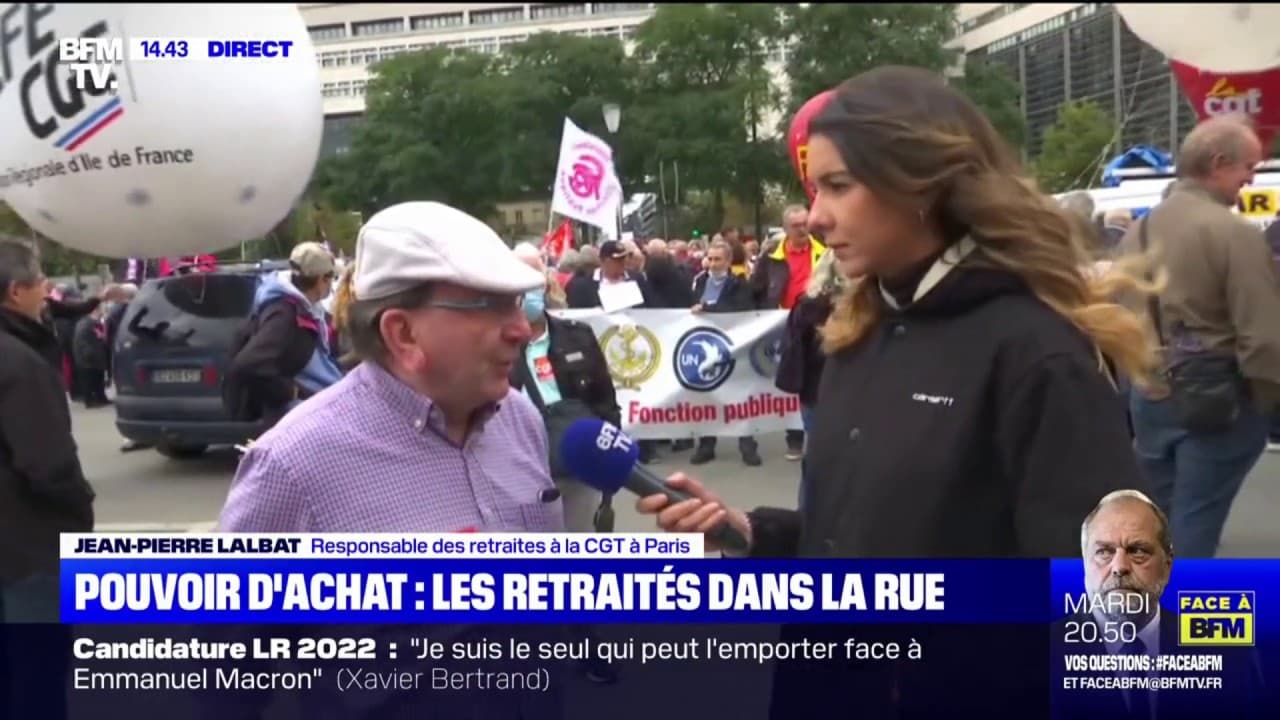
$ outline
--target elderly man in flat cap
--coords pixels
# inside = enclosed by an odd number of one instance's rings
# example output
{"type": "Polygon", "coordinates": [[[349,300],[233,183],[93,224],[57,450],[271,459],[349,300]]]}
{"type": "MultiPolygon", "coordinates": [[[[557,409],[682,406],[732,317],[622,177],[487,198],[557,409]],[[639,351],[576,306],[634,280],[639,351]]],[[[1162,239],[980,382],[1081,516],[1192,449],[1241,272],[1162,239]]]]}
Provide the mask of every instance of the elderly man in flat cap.
{"type": "MultiPolygon", "coordinates": [[[[486,224],[456,209],[434,202],[411,202],[390,207],[374,215],[359,233],[345,330],[361,363],[341,380],[308,399],[252,445],[240,463],[219,521],[220,532],[388,533],[563,531],[562,505],[549,471],[545,425],[532,401],[510,387],[509,376],[532,332],[521,303],[525,292],[544,286],[544,276],[520,260],[486,224]]],[[[421,692],[306,694],[303,717],[327,716],[337,708],[350,718],[555,718],[558,708],[557,694],[536,691],[432,693],[426,685],[421,692]]],[[[449,626],[429,629],[434,639],[454,641],[549,631],[514,627],[449,626]]]]}
{"type": "Polygon", "coordinates": [[[545,277],[518,259],[487,224],[439,203],[415,202],[394,206],[374,215],[359,233],[347,326],[351,345],[362,362],[346,378],[310,399],[255,443],[242,460],[220,520],[223,530],[263,532],[364,532],[559,531],[564,526],[547,465],[545,427],[534,405],[510,388],[508,377],[532,331],[520,305],[525,292],[543,286],[545,277]]]}

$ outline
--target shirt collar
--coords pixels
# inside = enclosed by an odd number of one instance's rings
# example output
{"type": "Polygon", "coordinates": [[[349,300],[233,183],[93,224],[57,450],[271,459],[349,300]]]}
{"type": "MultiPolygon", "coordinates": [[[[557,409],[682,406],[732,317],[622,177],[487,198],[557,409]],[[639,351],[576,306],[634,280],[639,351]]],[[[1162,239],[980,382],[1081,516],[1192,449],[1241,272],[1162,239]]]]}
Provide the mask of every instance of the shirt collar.
{"type": "MultiPolygon", "coordinates": [[[[430,430],[446,438],[444,412],[434,401],[410,387],[376,362],[364,361],[352,373],[356,381],[368,387],[386,404],[387,408],[402,418],[416,431],[420,433],[430,430]]],[[[501,404],[496,403],[478,411],[473,417],[472,425],[468,434],[468,440],[481,432],[486,424],[499,411],[501,404]]]]}
{"type": "MultiPolygon", "coordinates": [[[[1160,654],[1160,624],[1162,617],[1162,610],[1158,606],[1154,615],[1145,626],[1138,631],[1136,638],[1142,642],[1147,654],[1154,656],[1160,654]]],[[[1125,644],[1123,641],[1105,642],[1108,654],[1118,654],[1122,652],[1125,644]]],[[[1100,613],[1095,612],[1094,617],[1097,622],[1101,623],[1112,622],[1107,620],[1100,613]]]]}

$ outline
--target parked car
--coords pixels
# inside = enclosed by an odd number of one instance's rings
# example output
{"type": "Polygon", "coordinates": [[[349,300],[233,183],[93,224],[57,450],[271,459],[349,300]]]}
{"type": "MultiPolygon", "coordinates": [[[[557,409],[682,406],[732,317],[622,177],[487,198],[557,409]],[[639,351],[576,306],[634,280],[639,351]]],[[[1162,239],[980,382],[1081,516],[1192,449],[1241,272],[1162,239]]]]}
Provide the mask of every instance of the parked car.
{"type": "Polygon", "coordinates": [[[116,427],[125,438],[154,446],[161,454],[174,458],[193,458],[202,454],[211,446],[243,443],[263,431],[259,423],[233,421],[224,409],[221,388],[235,334],[248,319],[259,283],[269,274],[287,270],[288,264],[271,261],[253,264],[220,266],[216,271],[181,274],[145,281],[125,313],[114,346],[114,364],[116,427]]]}

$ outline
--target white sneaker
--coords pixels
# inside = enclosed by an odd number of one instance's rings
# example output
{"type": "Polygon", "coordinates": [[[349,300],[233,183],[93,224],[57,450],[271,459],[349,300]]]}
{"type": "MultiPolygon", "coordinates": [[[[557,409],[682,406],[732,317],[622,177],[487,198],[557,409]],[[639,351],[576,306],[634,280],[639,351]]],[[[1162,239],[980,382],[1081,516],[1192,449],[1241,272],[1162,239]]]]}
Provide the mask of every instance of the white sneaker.
{"type": "Polygon", "coordinates": [[[1270,453],[1280,453],[1280,441],[1273,440],[1269,440],[1267,444],[1266,451],[1270,453]]]}
{"type": "Polygon", "coordinates": [[[803,459],[803,452],[792,451],[788,451],[785,456],[786,461],[798,461],[803,459]]]}

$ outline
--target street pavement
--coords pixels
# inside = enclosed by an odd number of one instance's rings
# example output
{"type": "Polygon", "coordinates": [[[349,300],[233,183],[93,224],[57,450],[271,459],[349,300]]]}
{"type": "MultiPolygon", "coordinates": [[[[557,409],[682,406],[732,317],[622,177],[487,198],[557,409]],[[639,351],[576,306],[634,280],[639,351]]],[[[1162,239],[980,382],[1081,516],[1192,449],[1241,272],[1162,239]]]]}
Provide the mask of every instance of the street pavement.
{"type": "MultiPolygon", "coordinates": [[[[97,492],[96,515],[99,530],[151,531],[200,530],[211,529],[225,498],[239,456],[234,449],[215,450],[196,460],[170,460],[149,449],[124,454],[119,451],[121,439],[114,428],[114,412],[111,407],[89,410],[73,404],[73,425],[85,473],[97,492]]],[[[652,469],[662,475],[684,469],[712,486],[726,501],[744,508],[759,506],[795,507],[800,463],[786,461],[782,433],[760,437],[763,466],[752,468],[742,465],[733,442],[721,443],[717,461],[694,469],[687,465],[691,451],[673,454],[667,451],[652,469]]],[[[1220,557],[1280,557],[1280,478],[1280,454],[1264,454],[1236,500],[1225,534],[1220,557]]],[[[652,521],[635,513],[630,496],[622,496],[616,506],[618,531],[652,531],[652,521]]]]}

